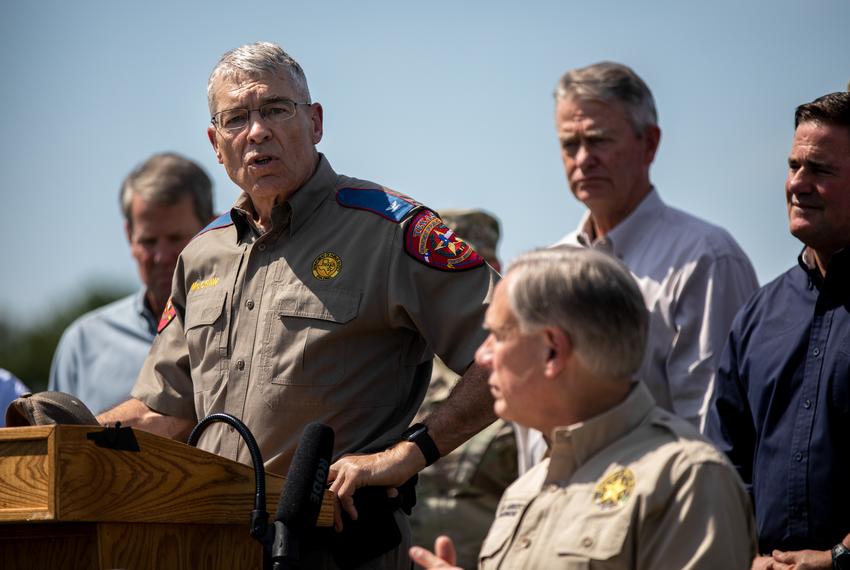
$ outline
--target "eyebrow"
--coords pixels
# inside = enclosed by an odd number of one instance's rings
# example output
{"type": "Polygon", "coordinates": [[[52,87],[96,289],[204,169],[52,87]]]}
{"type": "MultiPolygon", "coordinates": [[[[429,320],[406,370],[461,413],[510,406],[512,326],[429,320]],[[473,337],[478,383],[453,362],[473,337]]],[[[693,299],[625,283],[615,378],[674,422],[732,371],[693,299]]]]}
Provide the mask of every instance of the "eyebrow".
{"type": "Polygon", "coordinates": [[[272,97],[265,98],[261,100],[261,103],[264,104],[279,102],[285,101],[289,101],[296,102],[288,97],[278,96],[270,96],[272,97]]]}
{"type": "MultiPolygon", "coordinates": [[[[586,129],[581,136],[584,138],[590,138],[603,136],[607,136],[608,131],[602,128],[586,129]]],[[[566,133],[559,133],[559,139],[562,141],[569,141],[578,138],[576,131],[570,131],[566,133]]]]}
{"type": "MultiPolygon", "coordinates": [[[[281,96],[273,95],[268,97],[267,97],[260,100],[260,106],[272,103],[287,101],[291,101],[294,103],[295,101],[287,97],[281,96]]],[[[219,112],[236,110],[247,109],[247,105],[237,105],[239,106],[230,107],[219,112]]]]}
{"type": "Polygon", "coordinates": [[[800,165],[807,166],[811,168],[826,169],[832,169],[833,167],[829,162],[821,160],[817,158],[806,158],[800,159],[792,156],[788,158],[788,163],[789,167],[795,165],[800,165]]]}

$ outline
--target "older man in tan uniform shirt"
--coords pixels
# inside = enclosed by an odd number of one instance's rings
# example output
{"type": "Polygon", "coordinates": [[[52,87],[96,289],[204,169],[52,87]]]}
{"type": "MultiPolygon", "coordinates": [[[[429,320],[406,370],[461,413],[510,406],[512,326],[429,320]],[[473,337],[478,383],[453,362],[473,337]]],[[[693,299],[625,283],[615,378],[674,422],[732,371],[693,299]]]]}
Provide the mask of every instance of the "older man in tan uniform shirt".
{"type": "Polygon", "coordinates": [[[549,457],[506,490],[480,554],[480,568],[649,568],[748,568],[755,549],[754,529],[747,512],[750,500],[721,453],[697,437],[695,429],[655,405],[644,383],[637,383],[622,404],[583,423],[554,430],[549,457]]]}
{"type": "MultiPolygon", "coordinates": [[[[380,186],[336,174],[323,156],[312,179],[272,214],[274,230],[260,236],[251,223],[251,202],[243,195],[232,210],[189,244],[178,263],[172,300],[177,315],[162,329],[132,394],[163,414],[191,418],[226,411],[242,419],[255,435],[269,470],[285,474],[304,425],[314,420],[335,428],[335,455],[387,446],[409,425],[427,390],[433,353],[440,354],[453,370],[464,372],[485,335],[481,323],[493,272],[480,264],[465,271],[438,271],[405,253],[405,238],[413,235],[415,223],[438,218],[408,198],[387,193],[380,186]],[[401,223],[347,203],[363,195],[397,204],[397,211],[409,211],[401,223]]],[[[199,446],[226,457],[250,463],[250,456],[239,436],[223,424],[214,424],[203,433],[199,446]]]]}
{"type": "MultiPolygon", "coordinates": [[[[521,255],[498,285],[485,322],[491,334],[477,353],[477,362],[492,372],[489,380],[498,416],[541,430],[550,440],[550,454],[505,491],[479,556],[479,569],[569,569],[748,568],[757,548],[748,495],[730,463],[687,422],[656,406],[646,384],[630,380],[641,361],[646,341],[648,316],[639,289],[625,267],[608,255],[592,250],[556,248],[521,255]]],[[[435,545],[436,555],[417,547],[410,550],[413,560],[430,569],[455,563],[451,541],[442,536],[435,545]]]]}
{"type": "MultiPolygon", "coordinates": [[[[208,90],[212,122],[207,132],[217,157],[243,192],[231,210],[195,237],[182,253],[175,270],[172,297],[160,321],[158,336],[128,402],[99,417],[100,422],[119,422],[173,437],[185,435],[197,419],[218,411],[238,416],[254,434],[270,472],[286,473],[305,424],[320,421],[335,430],[334,460],[329,471],[330,486],[353,521],[359,516],[353,493],[362,486],[398,487],[493,420],[485,377],[473,364],[475,347],[486,337],[481,324],[497,274],[432,211],[413,200],[374,183],[338,175],[315,147],[323,136],[323,108],[311,100],[302,68],[277,45],[260,42],[235,49],[224,55],[211,74],[208,90]],[[435,353],[463,377],[446,404],[404,435],[425,394],[435,353]]],[[[405,518],[395,512],[402,546],[391,549],[374,533],[352,543],[368,568],[409,568],[404,539],[410,532],[405,518]]],[[[202,436],[199,447],[246,463],[250,456],[236,431],[215,423],[202,436]]],[[[335,562],[329,559],[330,538],[317,541],[302,567],[333,568],[356,554],[337,550],[335,562]]],[[[337,508],[336,528],[342,531],[345,521],[337,508]]]]}

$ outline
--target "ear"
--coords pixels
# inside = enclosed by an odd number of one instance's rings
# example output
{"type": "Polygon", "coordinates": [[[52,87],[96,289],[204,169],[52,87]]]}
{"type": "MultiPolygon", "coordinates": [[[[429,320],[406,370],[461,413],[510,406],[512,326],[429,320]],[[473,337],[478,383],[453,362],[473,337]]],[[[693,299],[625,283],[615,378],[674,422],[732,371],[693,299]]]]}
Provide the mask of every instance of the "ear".
{"type": "Polygon", "coordinates": [[[207,130],[208,137],[217,157],[218,163],[223,164],[222,156],[218,142],[217,137],[217,132],[214,126],[210,125],[207,130]]]}
{"type": "Polygon", "coordinates": [[[323,135],[323,108],[320,103],[313,103],[310,107],[310,116],[312,127],[312,141],[314,145],[318,144],[321,140],[323,135]]]}
{"type": "Polygon", "coordinates": [[[660,143],[661,131],[657,125],[652,125],[645,128],[643,136],[644,142],[644,161],[647,166],[652,163],[660,143]]]}
{"type": "Polygon", "coordinates": [[[544,373],[547,378],[553,378],[559,375],[567,366],[573,355],[573,348],[571,339],[564,331],[557,328],[547,327],[544,331],[544,337],[548,350],[547,359],[544,368],[544,373]]]}

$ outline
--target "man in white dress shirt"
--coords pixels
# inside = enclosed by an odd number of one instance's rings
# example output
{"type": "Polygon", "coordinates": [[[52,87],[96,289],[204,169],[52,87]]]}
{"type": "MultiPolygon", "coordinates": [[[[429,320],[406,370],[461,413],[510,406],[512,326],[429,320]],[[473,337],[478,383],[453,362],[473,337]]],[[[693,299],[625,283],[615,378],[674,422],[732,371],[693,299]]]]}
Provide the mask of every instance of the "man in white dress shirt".
{"type": "MultiPolygon", "coordinates": [[[[572,194],[589,208],[577,229],[557,243],[600,249],[620,258],[636,278],[651,316],[647,352],[638,376],[647,384],[657,404],[699,427],[705,414],[706,396],[712,389],[716,362],[737,310],[759,286],[753,269],[745,254],[727,231],[666,205],[650,181],[649,171],[661,138],[653,96],[643,80],[628,67],[610,61],[568,71],[557,85],[555,119],[566,174],[572,194]]],[[[546,449],[541,434],[519,429],[520,472],[539,461],[546,449]]]]}

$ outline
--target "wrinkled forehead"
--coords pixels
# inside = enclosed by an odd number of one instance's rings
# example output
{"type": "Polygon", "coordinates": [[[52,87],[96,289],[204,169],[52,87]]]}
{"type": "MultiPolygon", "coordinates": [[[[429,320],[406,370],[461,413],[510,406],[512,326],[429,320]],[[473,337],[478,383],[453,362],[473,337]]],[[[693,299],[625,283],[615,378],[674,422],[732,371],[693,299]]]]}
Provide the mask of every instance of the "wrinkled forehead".
{"type": "Polygon", "coordinates": [[[214,77],[210,86],[210,94],[209,101],[211,114],[239,105],[260,104],[264,101],[273,99],[286,98],[302,102],[303,97],[294,79],[287,72],[268,72],[252,73],[236,70],[224,72],[214,77]]]}
{"type": "Polygon", "coordinates": [[[816,154],[833,155],[850,160],[850,128],[840,125],[818,121],[806,121],[800,123],[795,130],[791,154],[803,152],[816,154]]]}
{"type": "Polygon", "coordinates": [[[617,101],[612,101],[597,99],[568,97],[568,98],[559,99],[556,108],[556,125],[559,131],[566,132],[573,131],[580,128],[585,129],[593,127],[600,128],[619,126],[623,124],[631,124],[627,109],[623,104],[617,101]]]}

